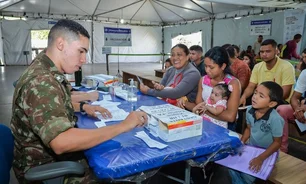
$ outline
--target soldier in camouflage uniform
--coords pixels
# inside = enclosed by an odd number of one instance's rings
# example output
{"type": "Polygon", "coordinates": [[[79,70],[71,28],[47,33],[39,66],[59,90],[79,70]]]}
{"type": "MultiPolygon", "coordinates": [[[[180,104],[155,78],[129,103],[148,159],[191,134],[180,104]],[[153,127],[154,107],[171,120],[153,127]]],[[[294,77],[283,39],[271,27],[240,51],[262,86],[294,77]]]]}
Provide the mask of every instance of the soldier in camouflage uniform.
{"type": "MultiPolygon", "coordinates": [[[[95,178],[90,170],[81,151],[88,149],[114,137],[121,133],[128,131],[137,126],[143,126],[147,121],[147,117],[145,113],[141,112],[132,112],[125,120],[118,124],[91,130],[75,128],[76,119],[71,99],[71,95],[68,83],[63,73],[73,73],[79,69],[86,61],[86,55],[89,45],[89,36],[87,31],[79,24],[70,20],[60,20],[50,31],[48,38],[48,46],[45,53],[39,54],[25,71],[20,78],[15,89],[13,100],[11,127],[15,140],[13,168],[20,183],[27,183],[24,178],[25,172],[29,169],[36,166],[61,160],[77,160],[85,165],[86,171],[85,176],[82,177],[66,178],[65,183],[96,183],[95,178]]],[[[84,109],[89,108],[84,105],[84,109]]]]}

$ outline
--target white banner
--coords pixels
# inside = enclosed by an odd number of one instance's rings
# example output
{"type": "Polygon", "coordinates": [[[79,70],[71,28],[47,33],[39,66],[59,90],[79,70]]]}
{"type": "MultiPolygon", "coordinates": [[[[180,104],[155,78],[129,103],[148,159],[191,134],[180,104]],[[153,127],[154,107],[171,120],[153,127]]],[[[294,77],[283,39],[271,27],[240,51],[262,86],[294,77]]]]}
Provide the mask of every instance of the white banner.
{"type": "MultiPolygon", "coordinates": [[[[305,19],[305,13],[304,11],[300,9],[295,9],[297,10],[286,10],[284,13],[284,32],[283,43],[285,44],[287,41],[292,40],[295,34],[303,34],[304,23],[305,19]]],[[[300,49],[300,44],[298,44],[297,53],[299,53],[300,49]]]]}
{"type": "Polygon", "coordinates": [[[250,31],[250,35],[270,35],[271,33],[271,31],[272,19],[268,19],[266,20],[261,20],[251,21],[250,31]]]}
{"type": "Polygon", "coordinates": [[[132,46],[131,39],[131,29],[123,28],[118,28],[104,27],[104,46],[132,46]]]}

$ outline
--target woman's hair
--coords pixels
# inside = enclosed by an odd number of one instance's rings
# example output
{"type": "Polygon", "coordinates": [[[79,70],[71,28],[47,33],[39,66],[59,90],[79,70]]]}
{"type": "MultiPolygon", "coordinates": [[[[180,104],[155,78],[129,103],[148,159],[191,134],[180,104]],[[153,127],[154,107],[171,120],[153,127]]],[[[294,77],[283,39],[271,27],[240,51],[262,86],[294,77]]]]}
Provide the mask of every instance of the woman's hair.
{"type": "Polygon", "coordinates": [[[215,64],[219,65],[219,67],[222,67],[223,64],[226,64],[224,71],[225,74],[232,74],[230,67],[229,57],[225,49],[221,47],[217,46],[216,46],[207,51],[204,56],[205,58],[207,57],[214,61],[215,64]]]}
{"type": "Polygon", "coordinates": [[[183,49],[184,53],[187,55],[189,55],[189,50],[187,46],[183,44],[178,44],[174,46],[171,48],[171,51],[176,47],[183,49]]]}
{"type": "Polygon", "coordinates": [[[249,66],[250,69],[253,70],[255,63],[254,64],[254,59],[250,54],[246,53],[245,52],[243,56],[242,54],[242,58],[245,56],[249,58],[250,61],[249,66]]]}
{"type": "Polygon", "coordinates": [[[228,85],[224,83],[219,83],[213,87],[221,90],[222,90],[222,95],[223,99],[225,96],[228,100],[229,99],[231,92],[229,88],[229,85],[228,85]]]}
{"type": "MultiPolygon", "coordinates": [[[[302,63],[300,69],[301,71],[305,69],[306,68],[306,64],[302,59],[302,63]]],[[[306,48],[305,48],[302,53],[306,54],[306,48]]]]}

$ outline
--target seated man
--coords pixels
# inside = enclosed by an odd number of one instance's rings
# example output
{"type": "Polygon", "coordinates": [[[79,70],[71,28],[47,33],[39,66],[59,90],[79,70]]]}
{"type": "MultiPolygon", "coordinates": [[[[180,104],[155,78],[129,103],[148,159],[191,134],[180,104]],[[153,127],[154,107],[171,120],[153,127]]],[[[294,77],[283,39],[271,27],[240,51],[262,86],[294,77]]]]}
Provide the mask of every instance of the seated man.
{"type": "Polygon", "coordinates": [[[300,75],[296,84],[293,95],[292,96],[290,101],[290,105],[282,105],[277,108],[278,113],[282,116],[285,121],[284,128],[285,131],[286,129],[286,136],[284,133],[285,138],[283,141],[284,143],[281,148],[284,152],[288,152],[288,134],[289,130],[288,121],[293,122],[295,118],[296,119],[302,123],[306,123],[306,120],[304,114],[306,110],[306,108],[305,101],[303,104],[300,100],[302,96],[306,91],[306,70],[303,70],[300,75]]]}
{"type": "MultiPolygon", "coordinates": [[[[289,102],[291,96],[293,92],[292,88],[295,82],[295,72],[293,66],[287,61],[281,59],[276,56],[276,50],[277,44],[273,39],[268,39],[261,43],[260,52],[260,56],[264,62],[259,63],[254,66],[251,76],[250,81],[248,85],[240,99],[240,104],[245,105],[246,99],[252,95],[257,85],[263,82],[268,81],[274,81],[282,87],[283,91],[283,100],[289,102]]],[[[286,131],[284,127],[283,136],[288,138],[288,131],[286,131]]],[[[282,143],[281,151],[287,151],[282,149],[285,142],[282,143]]],[[[286,141],[283,137],[281,141],[286,141]]]]}
{"type": "MultiPolygon", "coordinates": [[[[13,168],[17,178],[20,183],[25,183],[24,174],[32,167],[61,160],[76,160],[84,164],[86,169],[84,177],[71,177],[66,178],[65,183],[71,183],[72,181],[76,183],[90,183],[94,182],[95,178],[88,168],[87,164],[82,151],[95,146],[137,126],[143,126],[147,120],[146,114],[142,112],[133,112],[122,122],[114,125],[91,130],[75,128],[77,118],[74,113],[73,105],[71,101],[70,90],[67,86],[68,82],[64,76],[64,73],[71,74],[78,70],[86,61],[86,56],[89,46],[89,35],[85,28],[73,21],[69,20],[59,20],[51,29],[48,36],[48,44],[46,52],[36,57],[33,62],[21,76],[16,86],[13,99],[11,127],[15,140],[13,168]]],[[[74,108],[83,111],[87,108],[87,104],[78,103],[74,108]]]]}
{"type": "Polygon", "coordinates": [[[203,50],[201,46],[197,45],[194,45],[189,48],[189,58],[193,65],[197,68],[201,75],[202,76],[206,75],[206,73],[204,65],[203,50]]]}

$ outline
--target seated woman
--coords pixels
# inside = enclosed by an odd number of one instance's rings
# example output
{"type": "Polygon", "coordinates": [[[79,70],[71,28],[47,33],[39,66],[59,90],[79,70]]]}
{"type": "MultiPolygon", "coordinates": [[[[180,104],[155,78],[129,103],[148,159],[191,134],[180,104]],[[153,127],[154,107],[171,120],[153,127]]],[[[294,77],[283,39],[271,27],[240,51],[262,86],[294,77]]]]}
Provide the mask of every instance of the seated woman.
{"type": "MultiPolygon", "coordinates": [[[[214,47],[207,52],[204,57],[205,69],[207,73],[199,82],[198,87],[198,91],[195,102],[191,102],[181,98],[178,102],[178,106],[186,109],[195,111],[198,109],[193,109],[196,105],[206,101],[209,97],[212,92],[213,87],[219,83],[223,82],[228,85],[231,85],[233,89],[228,99],[227,108],[220,115],[216,116],[211,113],[207,111],[205,113],[211,117],[215,119],[227,122],[233,122],[236,120],[237,110],[238,112],[239,101],[241,90],[240,84],[238,80],[232,76],[229,64],[229,57],[225,49],[220,47],[214,47]]],[[[201,108],[200,104],[198,107],[201,108]]]]}
{"type": "Polygon", "coordinates": [[[140,87],[141,92],[149,95],[163,98],[169,103],[176,105],[176,99],[186,96],[189,102],[193,102],[195,101],[197,90],[197,86],[198,82],[201,77],[199,72],[192,64],[188,62],[189,56],[189,50],[186,45],[182,44],[176,44],[171,50],[171,59],[173,66],[167,69],[160,83],[156,83],[152,81],[154,85],[154,90],[145,85],[141,84],[140,87]]]}
{"type": "Polygon", "coordinates": [[[246,53],[243,55],[242,54],[243,61],[249,66],[250,70],[253,70],[255,63],[254,65],[254,60],[252,56],[246,53]]]}

